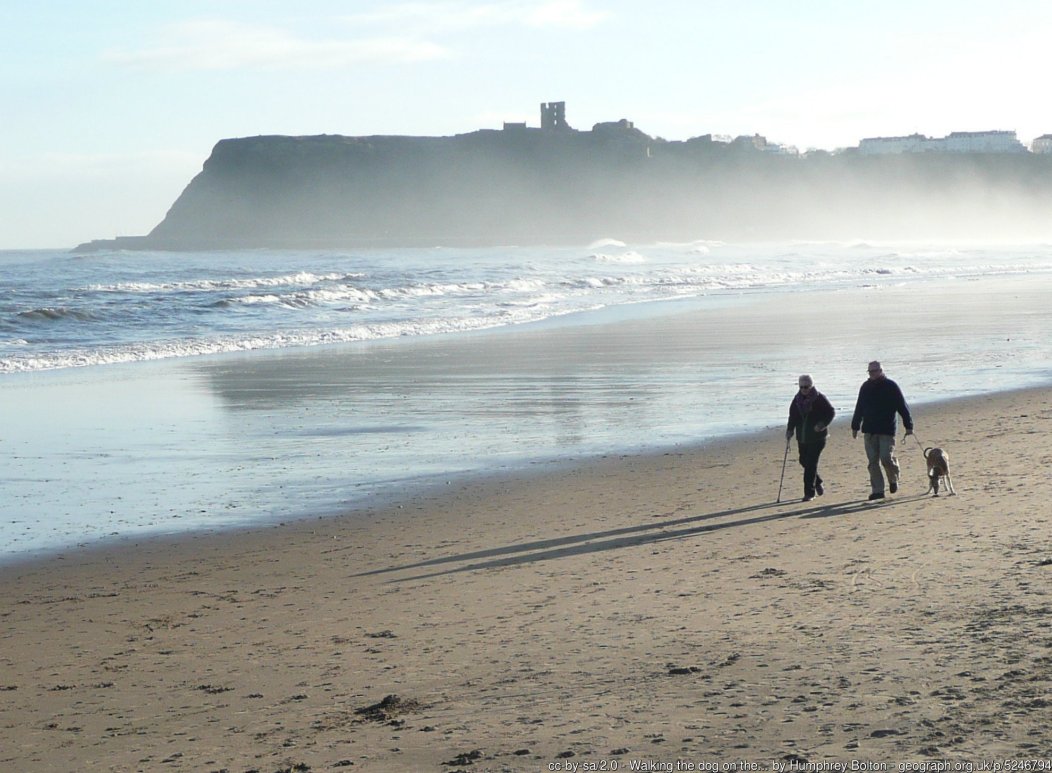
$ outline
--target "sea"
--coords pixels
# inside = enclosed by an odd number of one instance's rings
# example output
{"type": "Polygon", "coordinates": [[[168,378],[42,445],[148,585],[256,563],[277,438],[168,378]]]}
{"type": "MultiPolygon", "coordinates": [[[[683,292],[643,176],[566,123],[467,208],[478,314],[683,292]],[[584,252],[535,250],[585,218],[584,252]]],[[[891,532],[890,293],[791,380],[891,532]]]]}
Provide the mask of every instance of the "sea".
{"type": "Polygon", "coordinates": [[[474,475],[533,470],[606,454],[660,451],[753,431],[779,431],[799,373],[810,372],[846,420],[869,359],[880,358],[914,404],[1052,382],[1052,244],[831,242],[631,244],[607,239],[574,246],[528,247],[74,253],[67,250],[0,251],[0,561],[41,556],[108,541],[338,514],[474,475]]]}

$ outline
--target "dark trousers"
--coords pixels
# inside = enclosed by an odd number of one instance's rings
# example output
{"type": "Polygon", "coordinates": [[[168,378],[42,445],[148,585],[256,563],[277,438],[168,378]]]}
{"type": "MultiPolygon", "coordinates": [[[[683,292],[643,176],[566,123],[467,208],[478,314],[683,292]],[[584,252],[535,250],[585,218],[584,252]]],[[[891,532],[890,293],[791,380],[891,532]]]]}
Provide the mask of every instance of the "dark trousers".
{"type": "Polygon", "coordinates": [[[799,462],[803,469],[804,494],[808,497],[814,496],[816,492],[816,485],[821,486],[822,478],[818,474],[818,467],[819,459],[825,445],[825,437],[805,443],[798,443],[799,455],[799,462]]]}

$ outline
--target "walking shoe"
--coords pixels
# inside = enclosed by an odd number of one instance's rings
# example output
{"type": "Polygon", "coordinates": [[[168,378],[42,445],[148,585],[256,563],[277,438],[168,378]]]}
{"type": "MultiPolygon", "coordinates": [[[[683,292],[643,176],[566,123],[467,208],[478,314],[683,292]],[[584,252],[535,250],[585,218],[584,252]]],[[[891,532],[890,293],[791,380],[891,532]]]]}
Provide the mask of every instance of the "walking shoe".
{"type": "Polygon", "coordinates": [[[885,498],[884,492],[874,492],[869,495],[868,500],[871,501],[885,498]]]}
{"type": "Polygon", "coordinates": [[[824,488],[821,482],[816,482],[815,491],[818,497],[824,495],[824,488]]]}
{"type": "Polygon", "coordinates": [[[889,489],[892,494],[896,493],[898,489],[898,483],[897,479],[890,481],[889,485],[889,489]]]}
{"type": "Polygon", "coordinates": [[[802,502],[809,502],[813,500],[814,499],[814,495],[806,495],[802,500],[802,502]]]}

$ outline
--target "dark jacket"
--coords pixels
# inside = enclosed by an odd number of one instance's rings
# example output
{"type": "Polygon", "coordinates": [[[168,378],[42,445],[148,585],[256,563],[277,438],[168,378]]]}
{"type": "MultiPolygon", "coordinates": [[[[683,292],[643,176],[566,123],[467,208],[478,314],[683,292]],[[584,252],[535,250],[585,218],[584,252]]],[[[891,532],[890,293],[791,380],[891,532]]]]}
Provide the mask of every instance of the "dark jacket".
{"type": "Polygon", "coordinates": [[[796,395],[790,404],[787,431],[795,431],[796,440],[800,443],[807,443],[825,440],[828,434],[826,427],[831,423],[835,415],[835,410],[826,397],[816,390],[813,399],[809,401],[802,400],[800,394],[796,395]],[[816,424],[824,425],[821,431],[815,429],[816,424]]]}
{"type": "Polygon", "coordinates": [[[914,425],[907,405],[900,389],[896,383],[884,376],[876,379],[867,379],[860,388],[851,425],[853,432],[861,429],[862,433],[894,436],[896,432],[896,413],[901,415],[905,429],[912,431],[914,425]]]}

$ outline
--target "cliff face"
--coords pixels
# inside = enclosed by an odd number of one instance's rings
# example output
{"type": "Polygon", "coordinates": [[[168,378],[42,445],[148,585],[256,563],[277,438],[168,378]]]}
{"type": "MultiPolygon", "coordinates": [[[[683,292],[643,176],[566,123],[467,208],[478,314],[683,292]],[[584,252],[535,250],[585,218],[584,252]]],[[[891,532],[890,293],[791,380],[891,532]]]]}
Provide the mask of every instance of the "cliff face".
{"type": "Polygon", "coordinates": [[[1041,238],[1052,236],[1052,157],[1029,155],[979,155],[913,154],[878,156],[813,154],[803,157],[771,155],[749,145],[716,143],[705,137],[677,143],[654,139],[624,124],[600,124],[589,132],[516,128],[447,137],[257,137],[221,141],[159,225],[147,236],[89,243],[81,248],[204,249],[214,248],[472,244],[577,243],[605,236],[631,240],[807,238],[1041,238]]]}

